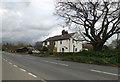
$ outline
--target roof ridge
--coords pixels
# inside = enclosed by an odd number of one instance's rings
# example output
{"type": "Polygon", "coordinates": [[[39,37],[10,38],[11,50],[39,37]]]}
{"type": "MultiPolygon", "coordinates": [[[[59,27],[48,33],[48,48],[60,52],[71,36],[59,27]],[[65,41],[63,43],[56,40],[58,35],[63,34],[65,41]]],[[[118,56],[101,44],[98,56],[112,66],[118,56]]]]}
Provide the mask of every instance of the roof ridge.
{"type": "Polygon", "coordinates": [[[43,42],[46,41],[52,41],[63,40],[68,39],[74,34],[75,34],[75,32],[73,33],[66,34],[64,35],[58,35],[51,37],[50,37],[43,41],[43,42]]]}

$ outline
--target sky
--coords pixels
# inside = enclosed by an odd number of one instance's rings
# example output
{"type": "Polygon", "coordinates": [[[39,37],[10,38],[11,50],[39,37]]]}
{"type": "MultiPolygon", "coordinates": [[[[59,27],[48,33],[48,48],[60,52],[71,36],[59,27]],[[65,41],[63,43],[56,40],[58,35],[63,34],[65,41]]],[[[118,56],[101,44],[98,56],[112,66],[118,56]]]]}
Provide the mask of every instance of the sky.
{"type": "MultiPolygon", "coordinates": [[[[51,37],[57,35],[61,35],[61,32],[63,29],[62,27],[64,26],[63,21],[60,20],[59,17],[54,14],[55,12],[55,0],[16,0],[4,0],[0,6],[0,18],[3,18],[1,19],[0,20],[0,26],[2,30],[0,32],[3,35],[0,35],[0,39],[2,39],[2,42],[12,42],[10,43],[24,42],[28,44],[32,44],[38,41],[42,41],[49,37],[51,37]]],[[[68,30],[69,33],[74,32],[72,29],[68,29],[67,27],[63,28],[66,30],[68,30]]],[[[112,39],[116,38],[114,37],[110,38],[112,39]]],[[[110,43],[111,40],[107,41],[110,43]]]]}
{"type": "MultiPolygon", "coordinates": [[[[18,2],[14,1],[9,2],[7,1],[2,2],[2,7],[0,9],[0,15],[2,18],[2,37],[1,37],[3,42],[13,42],[11,43],[19,42],[34,43],[38,41],[42,41],[49,37],[57,35],[60,35],[62,30],[63,30],[62,26],[58,25],[61,23],[62,25],[62,23],[54,13],[55,13],[55,4],[54,0],[31,0],[24,2],[22,1],[18,2]]],[[[67,30],[68,28],[66,27],[65,29],[67,30]]]]}

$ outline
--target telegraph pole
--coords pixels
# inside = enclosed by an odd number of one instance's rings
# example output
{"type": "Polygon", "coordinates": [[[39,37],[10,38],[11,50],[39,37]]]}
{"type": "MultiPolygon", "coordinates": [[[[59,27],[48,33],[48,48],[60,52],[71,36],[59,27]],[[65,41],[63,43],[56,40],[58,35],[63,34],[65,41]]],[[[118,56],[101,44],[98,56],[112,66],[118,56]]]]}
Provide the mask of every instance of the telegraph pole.
{"type": "Polygon", "coordinates": [[[119,46],[119,38],[120,40],[119,36],[120,37],[118,32],[117,35],[117,49],[119,46]]]}

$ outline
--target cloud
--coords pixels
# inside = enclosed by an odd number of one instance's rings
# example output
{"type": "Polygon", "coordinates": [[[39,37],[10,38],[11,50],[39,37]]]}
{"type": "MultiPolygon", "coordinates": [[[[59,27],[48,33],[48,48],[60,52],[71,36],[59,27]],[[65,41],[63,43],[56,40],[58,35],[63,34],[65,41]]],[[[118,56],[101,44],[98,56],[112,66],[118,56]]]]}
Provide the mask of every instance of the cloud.
{"type": "Polygon", "coordinates": [[[2,40],[5,42],[16,42],[20,41],[33,43],[37,41],[41,41],[52,35],[53,32],[55,34],[53,35],[59,34],[54,31],[61,32],[61,28],[60,30],[58,26],[57,28],[57,23],[56,21],[57,17],[53,15],[54,11],[54,2],[51,0],[46,0],[44,1],[38,0],[34,1],[28,2],[5,2],[1,4],[3,5],[0,9],[0,16],[2,16],[2,35],[3,33],[2,40]]]}

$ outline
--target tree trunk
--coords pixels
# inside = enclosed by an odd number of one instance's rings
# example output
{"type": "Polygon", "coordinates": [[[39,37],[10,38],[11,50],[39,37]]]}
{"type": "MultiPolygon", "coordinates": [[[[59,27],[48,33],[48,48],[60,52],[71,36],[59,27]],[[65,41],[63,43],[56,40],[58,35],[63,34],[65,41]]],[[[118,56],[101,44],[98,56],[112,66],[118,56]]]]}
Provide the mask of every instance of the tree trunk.
{"type": "Polygon", "coordinates": [[[96,51],[102,51],[102,50],[104,43],[95,43],[97,44],[93,44],[93,50],[96,51]]]}

